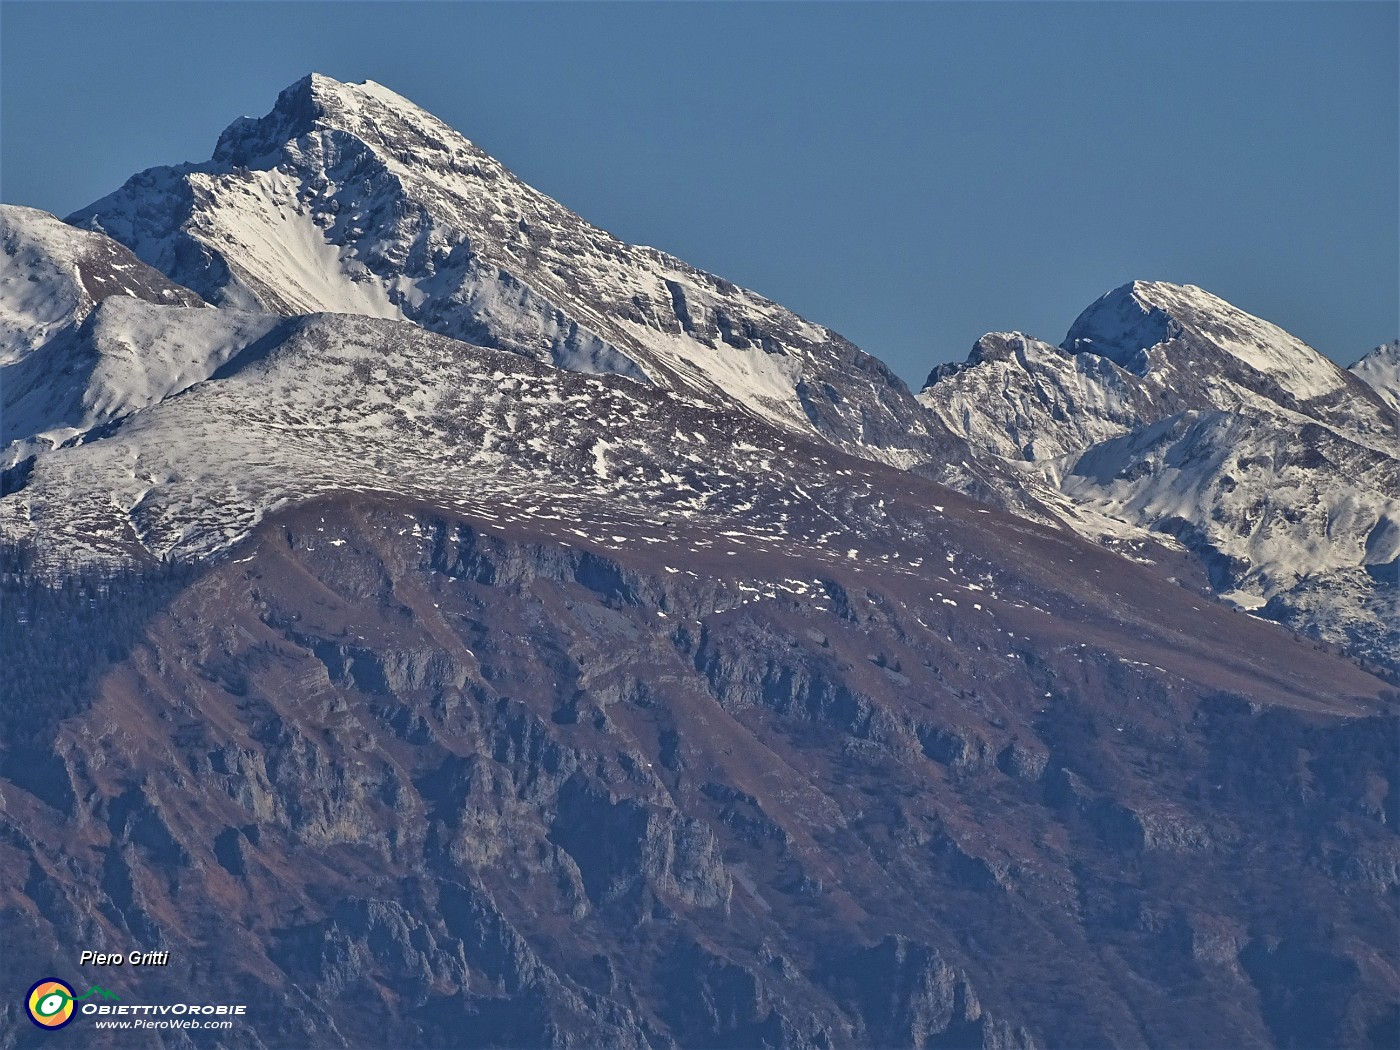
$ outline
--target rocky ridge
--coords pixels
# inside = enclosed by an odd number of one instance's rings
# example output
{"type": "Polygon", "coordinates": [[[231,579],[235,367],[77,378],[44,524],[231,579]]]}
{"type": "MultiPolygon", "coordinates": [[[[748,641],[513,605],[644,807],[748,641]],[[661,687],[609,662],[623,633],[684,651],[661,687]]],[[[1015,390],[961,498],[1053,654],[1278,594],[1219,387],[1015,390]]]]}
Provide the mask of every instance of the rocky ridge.
{"type": "Polygon", "coordinates": [[[38,209],[4,205],[0,225],[0,367],[15,363],[68,327],[80,322],[97,303],[111,296],[128,296],[165,305],[199,306],[203,301],[188,289],[171,282],[161,272],[140,262],[127,248],[110,238],[81,231],[38,209]]]}

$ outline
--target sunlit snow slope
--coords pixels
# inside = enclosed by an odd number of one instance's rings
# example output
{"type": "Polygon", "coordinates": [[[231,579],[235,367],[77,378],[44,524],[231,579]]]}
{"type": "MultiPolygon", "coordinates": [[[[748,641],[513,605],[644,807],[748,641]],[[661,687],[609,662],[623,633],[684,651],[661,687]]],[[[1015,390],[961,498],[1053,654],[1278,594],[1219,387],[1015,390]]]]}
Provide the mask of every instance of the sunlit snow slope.
{"type": "Polygon", "coordinates": [[[81,321],[96,303],[110,296],[127,296],[170,305],[201,305],[200,298],[136,259],[129,250],[108,238],[79,230],[40,210],[0,204],[0,365],[17,361],[67,327],[81,321]]]}

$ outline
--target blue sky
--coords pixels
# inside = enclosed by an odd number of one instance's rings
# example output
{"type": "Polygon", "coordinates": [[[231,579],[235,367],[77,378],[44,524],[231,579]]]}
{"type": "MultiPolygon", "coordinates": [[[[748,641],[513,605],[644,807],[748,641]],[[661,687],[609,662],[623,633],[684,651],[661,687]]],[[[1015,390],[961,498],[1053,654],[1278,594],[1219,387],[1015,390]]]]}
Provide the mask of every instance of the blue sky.
{"type": "Polygon", "coordinates": [[[962,357],[983,331],[1018,329],[1058,342],[1078,311],[1103,292],[1134,277],[1196,283],[1291,330],[1344,363],[1400,333],[1400,5],[1393,3],[730,3],[726,4],[6,3],[0,6],[0,198],[67,214],[148,165],[208,158],[219,131],[237,115],[266,113],[280,89],[312,69],[346,80],[377,79],[439,115],[538,187],[626,240],[656,245],[830,325],[882,358],[917,387],[933,362],[962,357]]]}

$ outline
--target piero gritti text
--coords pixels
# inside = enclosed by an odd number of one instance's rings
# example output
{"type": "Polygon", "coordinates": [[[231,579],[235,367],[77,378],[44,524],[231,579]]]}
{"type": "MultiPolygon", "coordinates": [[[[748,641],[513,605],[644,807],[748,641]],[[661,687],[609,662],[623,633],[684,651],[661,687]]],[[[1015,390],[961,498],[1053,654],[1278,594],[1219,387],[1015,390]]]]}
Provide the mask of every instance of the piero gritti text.
{"type": "Polygon", "coordinates": [[[169,951],[144,951],[135,950],[125,954],[119,953],[101,953],[83,949],[80,955],[79,966],[164,966],[169,964],[169,951]]]}

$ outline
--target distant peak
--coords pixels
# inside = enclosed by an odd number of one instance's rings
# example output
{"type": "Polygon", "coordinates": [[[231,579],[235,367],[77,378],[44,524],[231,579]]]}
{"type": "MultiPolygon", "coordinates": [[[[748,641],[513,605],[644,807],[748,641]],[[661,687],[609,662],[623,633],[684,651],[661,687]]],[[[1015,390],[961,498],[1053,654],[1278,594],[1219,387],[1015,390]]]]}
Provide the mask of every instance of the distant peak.
{"type": "Polygon", "coordinates": [[[1293,337],[1198,286],[1158,281],[1135,280],[1110,291],[1082,312],[1070,328],[1062,348],[1076,353],[1087,352],[1109,357],[1121,365],[1137,354],[1188,330],[1215,339],[1225,337],[1229,342],[1239,338],[1272,342],[1293,337]]]}
{"type": "Polygon", "coordinates": [[[1196,355],[1203,353],[1212,363],[1210,367],[1236,368],[1241,364],[1304,401],[1332,392],[1343,382],[1339,368],[1306,343],[1277,326],[1243,310],[1198,286],[1152,281],[1133,281],[1106,294],[1085,310],[1072,325],[1062,346],[1068,352],[1096,354],[1140,375],[1167,362],[1160,355],[1148,352],[1185,337],[1196,355]]]}
{"type": "Polygon", "coordinates": [[[1393,367],[1400,364],[1400,338],[1377,346],[1363,356],[1351,366],[1350,370],[1354,371],[1365,366],[1385,364],[1393,367]]]}
{"type": "Polygon", "coordinates": [[[321,73],[313,71],[302,77],[281,91],[278,96],[278,108],[283,105],[284,99],[289,101],[302,98],[335,98],[351,95],[370,86],[379,87],[372,81],[366,80],[359,83],[343,82],[321,73]]]}
{"type": "Polygon", "coordinates": [[[1349,371],[1372,388],[1385,404],[1400,418],[1400,340],[1392,340],[1373,349],[1350,367],[1349,371]]]}
{"type": "Polygon", "coordinates": [[[1010,361],[1017,358],[1024,359],[1027,354],[1040,354],[1048,352],[1054,355],[1063,355],[1061,350],[1023,333],[1014,331],[987,333],[978,339],[968,357],[968,364],[974,364],[991,361],[1010,361]]]}

